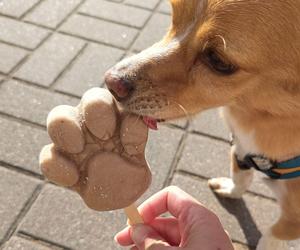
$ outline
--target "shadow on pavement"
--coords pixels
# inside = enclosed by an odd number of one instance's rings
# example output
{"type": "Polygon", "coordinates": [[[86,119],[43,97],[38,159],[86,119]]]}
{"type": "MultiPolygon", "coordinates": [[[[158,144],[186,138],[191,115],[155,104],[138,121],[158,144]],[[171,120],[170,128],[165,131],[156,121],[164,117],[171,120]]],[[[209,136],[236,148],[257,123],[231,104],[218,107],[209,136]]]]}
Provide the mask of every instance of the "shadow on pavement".
{"type": "Polygon", "coordinates": [[[262,235],[257,226],[251,214],[248,209],[244,200],[242,199],[237,200],[235,199],[229,199],[221,198],[216,195],[215,195],[218,200],[223,207],[231,214],[236,217],[237,221],[239,222],[240,226],[243,231],[247,241],[248,245],[252,247],[256,247],[262,235]]]}

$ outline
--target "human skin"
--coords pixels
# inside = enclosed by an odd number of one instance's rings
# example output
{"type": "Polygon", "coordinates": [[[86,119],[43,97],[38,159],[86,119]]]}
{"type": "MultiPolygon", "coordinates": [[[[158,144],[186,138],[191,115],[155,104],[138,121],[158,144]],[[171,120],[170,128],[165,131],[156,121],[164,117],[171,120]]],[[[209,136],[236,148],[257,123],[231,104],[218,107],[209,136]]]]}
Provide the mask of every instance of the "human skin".
{"type": "Polygon", "coordinates": [[[150,198],[138,208],[145,222],[145,225],[139,225],[132,227],[127,227],[116,235],[115,240],[122,246],[132,246],[132,250],[177,250],[181,249],[190,250],[233,250],[234,248],[228,235],[222,226],[218,217],[213,212],[206,208],[194,198],[177,187],[171,186],[159,192],[150,198]],[[159,216],[167,212],[171,213],[172,217],[164,218],[159,216]]]}

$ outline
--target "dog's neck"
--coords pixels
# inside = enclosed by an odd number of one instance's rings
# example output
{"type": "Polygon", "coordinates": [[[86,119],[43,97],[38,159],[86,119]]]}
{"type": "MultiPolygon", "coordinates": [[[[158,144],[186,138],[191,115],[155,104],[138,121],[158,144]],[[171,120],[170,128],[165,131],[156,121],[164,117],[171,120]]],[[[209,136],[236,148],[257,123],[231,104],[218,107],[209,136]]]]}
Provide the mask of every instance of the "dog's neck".
{"type": "MultiPolygon", "coordinates": [[[[297,116],[285,114],[286,115],[273,115],[264,110],[259,110],[248,105],[241,105],[241,103],[228,106],[224,109],[224,115],[233,133],[238,130],[240,133],[236,134],[237,137],[243,137],[243,135],[252,135],[252,141],[244,140],[244,146],[246,149],[247,145],[253,143],[252,148],[255,148],[256,153],[264,155],[274,160],[281,161],[287,160],[300,155],[300,118],[299,113],[297,116]],[[242,136],[240,130],[243,132],[242,136]]],[[[242,140],[244,138],[236,138],[242,140]]],[[[252,152],[244,152],[247,153],[254,153],[252,152]]]]}

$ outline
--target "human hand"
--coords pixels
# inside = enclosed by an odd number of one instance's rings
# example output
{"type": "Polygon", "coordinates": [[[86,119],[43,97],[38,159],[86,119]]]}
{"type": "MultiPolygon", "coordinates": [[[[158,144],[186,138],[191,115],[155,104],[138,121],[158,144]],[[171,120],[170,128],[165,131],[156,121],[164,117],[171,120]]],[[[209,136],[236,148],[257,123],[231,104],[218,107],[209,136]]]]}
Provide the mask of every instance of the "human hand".
{"type": "Polygon", "coordinates": [[[145,222],[145,225],[138,225],[131,228],[127,227],[116,235],[115,240],[122,246],[133,246],[131,250],[178,250],[182,249],[189,250],[233,250],[233,246],[229,237],[223,228],[218,217],[192,197],[177,187],[171,186],[157,193],[140,206],[139,210],[145,222]],[[167,218],[158,217],[166,212],[170,212],[173,217],[167,218]]]}

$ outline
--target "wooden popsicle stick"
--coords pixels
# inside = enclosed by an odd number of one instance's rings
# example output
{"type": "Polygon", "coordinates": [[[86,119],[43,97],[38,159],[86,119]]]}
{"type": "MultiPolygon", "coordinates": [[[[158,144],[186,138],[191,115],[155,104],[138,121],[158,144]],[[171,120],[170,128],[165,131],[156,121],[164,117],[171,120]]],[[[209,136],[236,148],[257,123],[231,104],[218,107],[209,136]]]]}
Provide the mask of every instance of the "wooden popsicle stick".
{"type": "Polygon", "coordinates": [[[132,205],[124,209],[125,212],[128,218],[128,224],[132,226],[135,225],[139,224],[143,224],[144,222],[135,204],[132,204],[132,205]]]}

